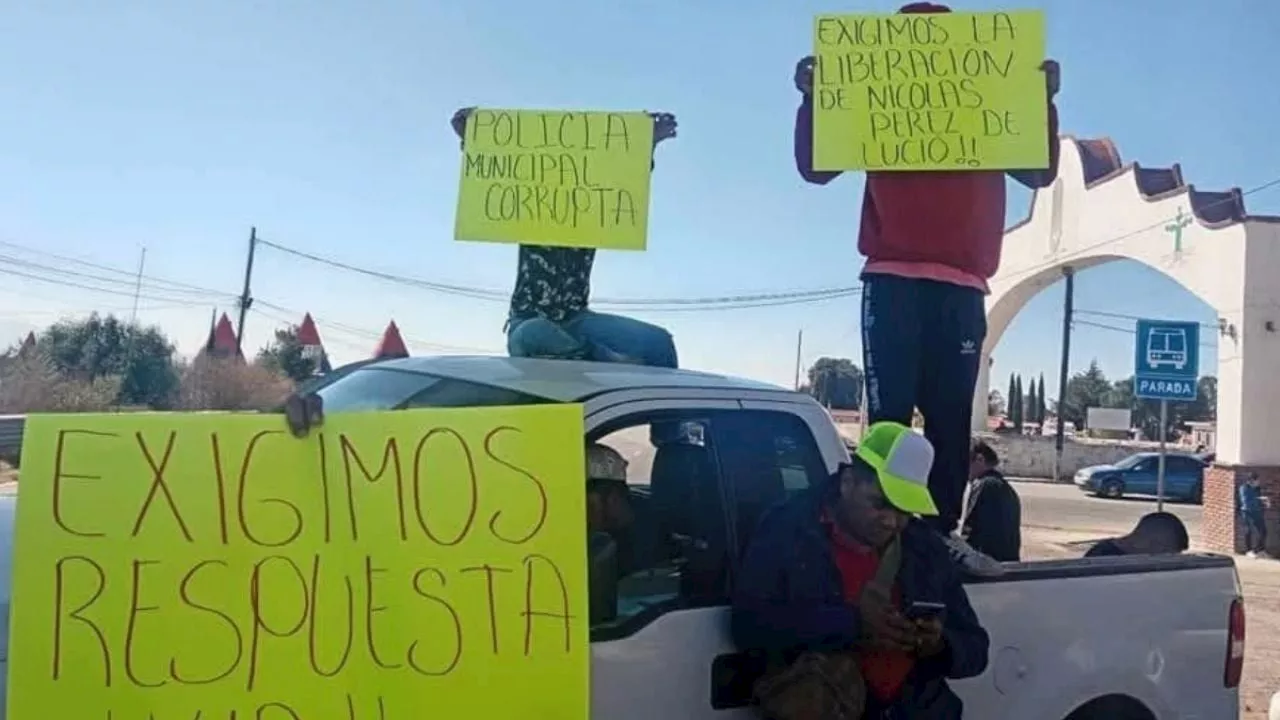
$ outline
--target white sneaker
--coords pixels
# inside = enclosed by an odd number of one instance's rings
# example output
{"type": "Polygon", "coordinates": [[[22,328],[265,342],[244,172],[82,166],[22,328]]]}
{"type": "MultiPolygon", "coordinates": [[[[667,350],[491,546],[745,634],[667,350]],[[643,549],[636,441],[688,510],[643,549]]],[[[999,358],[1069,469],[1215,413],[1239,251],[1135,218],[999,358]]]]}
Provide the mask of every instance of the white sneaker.
{"type": "Polygon", "coordinates": [[[975,549],[963,539],[957,536],[951,536],[943,538],[948,547],[950,556],[967,571],[975,575],[986,577],[1000,576],[1006,572],[1002,563],[987,555],[975,549]]]}
{"type": "Polygon", "coordinates": [[[1246,557],[1253,559],[1257,559],[1257,553],[1251,550],[1246,553],[1246,557]]]}

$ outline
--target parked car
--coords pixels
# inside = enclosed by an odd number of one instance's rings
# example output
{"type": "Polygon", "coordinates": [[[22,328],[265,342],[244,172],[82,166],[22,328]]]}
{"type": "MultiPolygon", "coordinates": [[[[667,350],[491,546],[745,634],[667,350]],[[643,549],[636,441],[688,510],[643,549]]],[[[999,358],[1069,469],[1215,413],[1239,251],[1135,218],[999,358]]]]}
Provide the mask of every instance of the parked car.
{"type": "MultiPolygon", "coordinates": [[[[750,705],[752,684],[761,666],[734,646],[729,635],[729,599],[741,554],[759,516],[771,505],[819,481],[849,459],[848,450],[827,412],[810,396],[751,381],[687,371],[550,360],[453,357],[392,360],[358,368],[319,390],[328,414],[351,410],[570,403],[583,406],[586,441],[626,446],[638,534],[671,540],[681,556],[621,578],[593,565],[589,583],[592,600],[617,611],[591,626],[591,717],[597,719],[746,720],[758,717],[750,705]],[[699,443],[667,429],[700,426],[699,443]]],[[[1232,559],[1223,555],[1186,554],[1010,563],[1004,576],[971,580],[967,591],[991,638],[989,663],[983,675],[952,684],[965,703],[965,716],[993,720],[1153,720],[1160,718],[1228,719],[1239,716],[1238,686],[1244,655],[1244,608],[1232,559]]],[[[14,498],[0,500],[0,647],[7,647],[14,498]]],[[[0,655],[0,679],[7,678],[7,656],[0,655]]]]}
{"type": "MultiPolygon", "coordinates": [[[[1083,468],[1076,473],[1073,481],[1082,491],[1109,498],[1119,498],[1126,495],[1156,495],[1158,490],[1158,472],[1159,454],[1154,452],[1144,452],[1132,455],[1112,465],[1100,465],[1083,468]]],[[[1167,453],[1165,460],[1165,475],[1164,498],[1198,503],[1202,501],[1204,471],[1208,464],[1197,456],[1183,453],[1167,453]]]]}

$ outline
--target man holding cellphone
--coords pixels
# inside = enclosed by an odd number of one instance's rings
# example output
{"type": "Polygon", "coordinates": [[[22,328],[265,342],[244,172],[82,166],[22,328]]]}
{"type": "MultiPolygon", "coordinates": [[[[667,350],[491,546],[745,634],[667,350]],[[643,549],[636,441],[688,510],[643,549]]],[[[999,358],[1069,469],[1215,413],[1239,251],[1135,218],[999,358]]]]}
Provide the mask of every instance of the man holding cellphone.
{"type": "Polygon", "coordinates": [[[942,538],[919,518],[938,513],[927,483],[934,452],[928,440],[900,423],[884,421],[873,424],[855,450],[851,463],[842,466],[824,483],[798,494],[766,515],[753,535],[738,576],[733,602],[732,631],[740,648],[766,657],[770,669],[757,686],[757,699],[769,717],[772,688],[782,693],[807,681],[806,673],[824,678],[810,687],[819,707],[807,716],[828,717],[832,706],[853,713],[844,697],[823,698],[823,692],[839,693],[839,688],[865,687],[865,712],[851,717],[900,717],[961,718],[962,704],[945,680],[977,676],[987,667],[989,640],[971,606],[959,572],[942,538]],[[800,673],[803,677],[775,679],[789,673],[800,673]]]}

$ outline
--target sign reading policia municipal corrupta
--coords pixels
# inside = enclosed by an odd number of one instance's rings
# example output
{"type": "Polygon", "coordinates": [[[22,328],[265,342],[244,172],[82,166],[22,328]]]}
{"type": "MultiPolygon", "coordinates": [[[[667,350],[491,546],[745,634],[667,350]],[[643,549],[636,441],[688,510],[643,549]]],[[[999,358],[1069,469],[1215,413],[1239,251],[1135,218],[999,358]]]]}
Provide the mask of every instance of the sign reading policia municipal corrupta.
{"type": "Polygon", "coordinates": [[[646,245],[654,120],[646,113],[535,111],[476,109],[468,117],[463,144],[463,159],[455,233],[456,239],[568,247],[643,250],[646,245]]]}
{"type": "Polygon", "coordinates": [[[1044,72],[1040,68],[1045,56],[1045,22],[1040,11],[872,15],[821,15],[815,19],[814,122],[813,167],[820,170],[916,171],[921,170],[1037,169],[1048,167],[1048,114],[1044,72]]]}

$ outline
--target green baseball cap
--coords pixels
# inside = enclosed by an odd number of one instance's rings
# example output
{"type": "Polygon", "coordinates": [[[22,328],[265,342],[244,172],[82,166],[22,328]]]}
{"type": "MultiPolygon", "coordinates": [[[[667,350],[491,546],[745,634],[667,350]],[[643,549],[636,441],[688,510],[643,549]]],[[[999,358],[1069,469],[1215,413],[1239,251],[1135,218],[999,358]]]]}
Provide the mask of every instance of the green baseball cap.
{"type": "Polygon", "coordinates": [[[876,470],[882,491],[889,502],[903,512],[921,515],[937,515],[938,511],[928,488],[928,476],[934,460],[934,448],[926,438],[904,425],[896,422],[882,421],[871,425],[855,450],[855,455],[876,470]]]}

